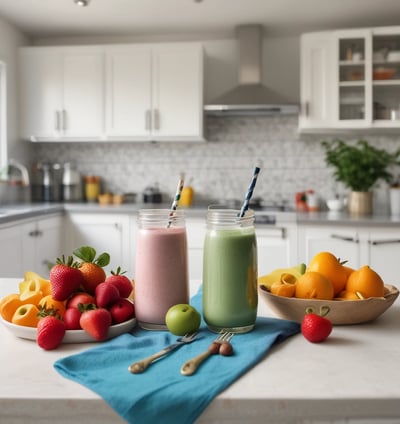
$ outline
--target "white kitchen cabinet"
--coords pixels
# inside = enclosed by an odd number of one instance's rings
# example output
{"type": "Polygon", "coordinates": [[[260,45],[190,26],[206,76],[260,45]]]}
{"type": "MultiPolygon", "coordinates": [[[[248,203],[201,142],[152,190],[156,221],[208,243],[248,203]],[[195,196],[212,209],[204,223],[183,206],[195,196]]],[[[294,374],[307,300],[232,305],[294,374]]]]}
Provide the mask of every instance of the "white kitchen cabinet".
{"type": "Polygon", "coordinates": [[[332,253],[342,261],[347,261],[347,265],[356,269],[367,264],[373,269],[389,284],[398,284],[399,276],[398,266],[400,255],[400,228],[379,226],[367,227],[353,227],[336,225],[332,226],[322,225],[324,226],[299,226],[299,247],[298,249],[300,262],[308,264],[314,255],[322,251],[328,251],[332,253]]]}
{"type": "Polygon", "coordinates": [[[332,82],[334,77],[334,58],[333,51],[334,43],[330,33],[325,32],[317,33],[305,34],[301,36],[300,86],[301,102],[301,110],[299,118],[299,125],[301,129],[306,129],[319,128],[329,126],[333,116],[333,106],[332,102],[333,90],[332,82]]]}
{"type": "Polygon", "coordinates": [[[129,278],[132,278],[134,273],[134,256],[131,246],[135,244],[136,231],[133,227],[134,221],[131,221],[128,215],[97,213],[68,213],[66,217],[67,223],[65,238],[66,244],[66,254],[70,254],[77,248],[84,246],[90,246],[94,248],[98,255],[104,252],[110,253],[110,264],[104,268],[107,274],[121,266],[122,271],[126,271],[129,278]]]}
{"type": "Polygon", "coordinates": [[[391,129],[400,127],[400,107],[398,101],[400,94],[400,26],[329,31],[303,35],[301,41],[301,101],[303,108],[299,123],[300,130],[305,131],[319,129],[391,129]]]}
{"type": "Polygon", "coordinates": [[[170,141],[183,140],[188,141],[203,140],[203,51],[201,45],[197,43],[177,43],[171,44],[112,46],[106,47],[107,90],[106,105],[106,132],[108,137],[112,139],[148,141],[170,141]]]}
{"type": "Polygon", "coordinates": [[[373,228],[366,230],[364,235],[368,247],[367,252],[368,255],[366,259],[361,265],[367,264],[379,274],[386,283],[399,286],[400,282],[399,270],[400,250],[400,228],[373,227],[373,228]]]}
{"type": "Polygon", "coordinates": [[[186,218],[186,224],[188,247],[188,259],[189,273],[190,279],[197,280],[201,280],[203,272],[203,252],[204,242],[206,231],[206,211],[204,214],[204,218],[186,218]]]}
{"type": "Polygon", "coordinates": [[[361,262],[360,241],[359,231],[353,227],[349,227],[326,225],[323,226],[312,225],[308,226],[299,226],[298,231],[299,248],[298,246],[299,262],[309,264],[314,255],[322,251],[328,251],[332,253],[342,261],[347,261],[347,265],[354,268],[358,268],[361,262]]]}
{"type": "Polygon", "coordinates": [[[277,268],[290,267],[297,264],[297,237],[296,224],[291,225],[286,225],[282,226],[278,225],[269,227],[268,225],[256,226],[256,233],[258,253],[258,275],[261,276],[269,273],[277,268]]]}
{"type": "Polygon", "coordinates": [[[31,47],[21,48],[19,53],[21,126],[21,132],[22,138],[33,141],[83,140],[97,140],[102,138],[104,134],[104,56],[102,47],[76,47],[31,47]]]}
{"type": "Polygon", "coordinates": [[[31,219],[9,224],[5,224],[0,227],[0,266],[2,274],[8,277],[22,278],[26,271],[33,271],[46,278],[49,276],[49,266],[62,252],[62,245],[63,217],[60,215],[36,219],[31,219]]]}
{"type": "Polygon", "coordinates": [[[33,271],[48,279],[50,269],[58,257],[62,256],[63,252],[63,217],[60,215],[58,216],[43,218],[26,223],[21,226],[22,238],[22,249],[23,267],[24,271],[33,271]]]}

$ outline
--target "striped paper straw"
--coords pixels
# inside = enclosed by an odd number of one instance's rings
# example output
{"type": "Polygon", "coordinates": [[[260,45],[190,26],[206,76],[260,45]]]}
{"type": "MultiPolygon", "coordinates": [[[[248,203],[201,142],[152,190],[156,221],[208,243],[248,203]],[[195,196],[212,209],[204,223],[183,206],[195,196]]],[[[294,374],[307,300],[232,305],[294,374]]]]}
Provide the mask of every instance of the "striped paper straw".
{"type": "Polygon", "coordinates": [[[260,168],[259,167],[255,167],[255,168],[251,182],[248,188],[244,202],[241,209],[239,213],[239,217],[243,217],[249,206],[249,202],[252,196],[260,170],[260,168]]]}
{"type": "Polygon", "coordinates": [[[182,190],[184,185],[184,181],[183,177],[181,177],[178,183],[176,192],[175,197],[171,206],[170,212],[169,215],[168,227],[170,227],[172,223],[172,218],[178,206],[181,195],[182,190]]]}

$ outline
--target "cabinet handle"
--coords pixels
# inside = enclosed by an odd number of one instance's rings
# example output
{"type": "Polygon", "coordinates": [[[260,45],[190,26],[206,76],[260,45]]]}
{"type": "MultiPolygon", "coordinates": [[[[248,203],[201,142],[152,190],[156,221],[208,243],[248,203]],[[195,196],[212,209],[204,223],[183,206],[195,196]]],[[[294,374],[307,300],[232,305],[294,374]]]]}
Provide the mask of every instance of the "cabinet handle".
{"type": "Polygon", "coordinates": [[[155,130],[159,130],[160,128],[160,118],[159,111],[158,109],[154,109],[153,114],[154,112],[154,126],[155,130]]]}
{"type": "Polygon", "coordinates": [[[146,110],[145,115],[145,129],[149,131],[151,130],[151,114],[150,110],[146,110]]]}
{"type": "Polygon", "coordinates": [[[309,117],[310,108],[309,103],[308,101],[304,102],[303,105],[302,112],[305,117],[309,117]]]}
{"type": "Polygon", "coordinates": [[[37,237],[42,236],[43,232],[42,234],[42,231],[38,230],[35,230],[31,231],[27,234],[31,237],[37,237]]]}
{"type": "Polygon", "coordinates": [[[66,130],[67,128],[67,114],[66,110],[62,110],[62,130],[66,130]]]}
{"type": "Polygon", "coordinates": [[[351,237],[347,236],[343,236],[335,234],[331,234],[330,238],[338,239],[344,241],[352,242],[355,243],[359,243],[359,240],[356,238],[351,237]]]}
{"type": "Polygon", "coordinates": [[[377,245],[391,244],[395,244],[400,243],[400,239],[389,239],[385,240],[371,240],[370,239],[369,244],[379,246],[377,245]]]}
{"type": "Polygon", "coordinates": [[[118,231],[122,231],[120,230],[122,229],[120,224],[116,222],[115,221],[114,226],[118,231]]]}
{"type": "Polygon", "coordinates": [[[55,113],[55,130],[58,131],[60,130],[60,113],[61,112],[57,111],[55,113]]]}

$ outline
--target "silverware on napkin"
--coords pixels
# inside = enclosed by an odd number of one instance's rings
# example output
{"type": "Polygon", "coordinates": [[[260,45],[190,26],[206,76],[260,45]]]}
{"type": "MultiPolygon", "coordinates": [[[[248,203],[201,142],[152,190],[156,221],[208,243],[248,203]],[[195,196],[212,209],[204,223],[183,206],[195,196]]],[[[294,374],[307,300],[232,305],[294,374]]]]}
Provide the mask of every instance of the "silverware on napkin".
{"type": "Polygon", "coordinates": [[[214,343],[220,344],[225,343],[229,343],[234,334],[230,332],[221,332],[217,338],[213,342],[210,346],[208,350],[189,360],[182,365],[181,370],[181,374],[187,376],[193,375],[196,371],[202,362],[206,359],[212,354],[214,353],[212,347],[214,343]]]}
{"type": "Polygon", "coordinates": [[[176,348],[184,344],[190,343],[195,340],[196,336],[197,336],[197,332],[193,333],[187,333],[182,337],[178,338],[176,342],[166,347],[160,351],[152,355],[137,362],[131,364],[128,369],[131,373],[136,374],[144,372],[148,367],[151,364],[156,360],[164,356],[169,353],[176,348]]]}

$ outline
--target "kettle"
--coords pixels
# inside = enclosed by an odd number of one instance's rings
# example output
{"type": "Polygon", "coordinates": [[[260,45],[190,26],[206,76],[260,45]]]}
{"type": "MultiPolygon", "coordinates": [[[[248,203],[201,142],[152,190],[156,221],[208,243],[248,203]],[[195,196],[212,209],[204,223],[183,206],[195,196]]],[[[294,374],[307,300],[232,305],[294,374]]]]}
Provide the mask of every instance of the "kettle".
{"type": "Polygon", "coordinates": [[[162,201],[162,195],[158,187],[158,185],[153,186],[155,187],[146,187],[143,193],[143,202],[146,203],[161,203],[162,201]]]}
{"type": "Polygon", "coordinates": [[[83,192],[82,177],[81,175],[73,163],[65,163],[64,168],[62,180],[63,198],[65,202],[77,202],[82,201],[83,197],[83,192]]]}

